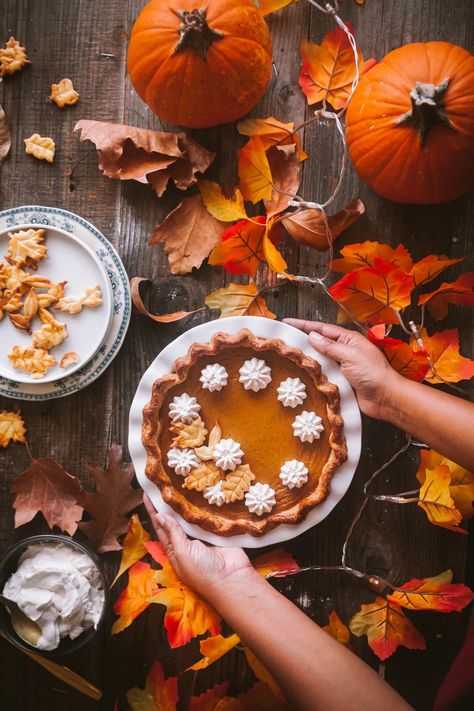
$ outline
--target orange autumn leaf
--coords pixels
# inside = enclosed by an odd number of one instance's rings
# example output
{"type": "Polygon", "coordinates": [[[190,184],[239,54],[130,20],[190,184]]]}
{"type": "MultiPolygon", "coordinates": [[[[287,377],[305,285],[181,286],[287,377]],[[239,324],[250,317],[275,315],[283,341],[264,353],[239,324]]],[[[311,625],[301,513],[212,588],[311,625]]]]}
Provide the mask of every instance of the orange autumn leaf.
{"type": "Polygon", "coordinates": [[[139,561],[134,564],[129,570],[129,578],[127,586],[121,593],[114,606],[114,612],[119,616],[112,626],[112,634],[116,634],[122,631],[130,625],[136,617],[144,611],[149,606],[149,599],[157,589],[157,577],[158,571],[152,569],[150,565],[139,561]]]}
{"type": "Polygon", "coordinates": [[[360,217],[365,213],[365,207],[361,200],[355,199],[338,212],[327,217],[330,234],[328,234],[325,222],[321,211],[314,209],[306,209],[298,211],[283,218],[282,224],[295,241],[314,248],[320,251],[326,251],[329,246],[329,242],[333,242],[336,238],[360,217]]]}
{"type": "Polygon", "coordinates": [[[0,414],[0,446],[6,448],[11,441],[16,442],[25,443],[25,438],[26,430],[24,422],[20,412],[15,412],[4,410],[0,414]]]}
{"type": "Polygon", "coordinates": [[[203,634],[208,631],[213,635],[217,635],[221,628],[219,615],[209,604],[195,593],[178,578],[169,561],[161,544],[154,541],[145,544],[147,550],[156,562],[160,564],[162,570],[156,571],[156,581],[161,587],[153,592],[148,598],[148,602],[165,605],[167,609],[165,615],[164,622],[170,647],[175,648],[187,644],[193,637],[203,634]]]}
{"type": "Polygon", "coordinates": [[[130,279],[131,297],[135,307],[139,312],[158,323],[169,323],[174,322],[193,314],[201,309],[197,309],[192,311],[181,311],[160,315],[152,314],[144,305],[140,292],[140,288],[143,283],[151,283],[151,280],[143,277],[134,277],[130,279]]]}
{"type": "Polygon", "coordinates": [[[429,370],[429,363],[427,353],[423,350],[414,351],[410,345],[402,340],[386,337],[378,337],[375,330],[380,326],[373,326],[367,333],[369,339],[384,353],[392,368],[408,379],[418,382],[422,382],[429,370]]]}
{"type": "Polygon", "coordinates": [[[221,187],[218,183],[208,180],[198,180],[198,186],[204,204],[212,216],[218,220],[225,222],[231,222],[242,219],[248,219],[244,204],[243,197],[240,191],[236,189],[232,197],[226,197],[223,192],[221,187]]]}
{"type": "Polygon", "coordinates": [[[200,641],[200,651],[203,657],[190,667],[188,668],[196,671],[206,668],[226,654],[240,643],[240,637],[235,633],[227,637],[220,635],[212,636],[200,641]]]}
{"type": "MultiPolygon", "coordinates": [[[[220,242],[211,252],[208,259],[208,263],[214,266],[223,266],[230,274],[246,274],[254,277],[258,268],[266,259],[263,247],[264,237],[266,233],[267,218],[263,216],[258,216],[251,219],[239,221],[226,229],[222,234],[220,242]]],[[[278,223],[272,230],[271,238],[272,242],[278,242],[284,234],[281,227],[278,223]]]]}
{"type": "Polygon", "coordinates": [[[414,264],[410,272],[414,279],[414,283],[415,287],[428,282],[434,279],[448,267],[460,262],[465,258],[451,259],[443,255],[429,255],[414,264]]]}
{"type": "Polygon", "coordinates": [[[238,152],[239,159],[238,163],[239,189],[245,200],[256,203],[263,199],[270,199],[272,195],[272,177],[270,167],[263,142],[259,136],[253,136],[238,152]]]}
{"type": "Polygon", "coordinates": [[[426,305],[429,311],[435,319],[440,320],[444,319],[448,313],[448,305],[453,304],[470,306],[474,305],[474,272],[469,272],[462,275],[455,281],[451,283],[443,283],[434,291],[420,296],[418,300],[418,306],[426,305]]]}
{"type": "Polygon", "coordinates": [[[281,122],[272,116],[262,119],[245,119],[238,122],[237,127],[240,134],[250,137],[259,136],[263,144],[266,152],[272,146],[276,145],[285,146],[295,144],[299,160],[302,161],[307,158],[307,154],[302,150],[298,134],[294,132],[295,127],[293,122],[285,123],[281,122]]]}
{"type": "Polygon", "coordinates": [[[453,572],[449,569],[435,576],[422,579],[413,579],[399,587],[392,593],[388,595],[388,599],[407,609],[416,610],[431,610],[442,612],[461,611],[473,600],[474,594],[468,587],[462,584],[452,584],[453,572]]]}
{"type": "Polygon", "coordinates": [[[337,302],[341,303],[360,321],[372,324],[387,323],[398,323],[397,313],[409,305],[413,283],[412,277],[390,262],[377,256],[374,259],[374,266],[357,269],[345,275],[329,289],[330,294],[337,302]]]}
{"type": "Polygon", "coordinates": [[[431,449],[422,449],[420,453],[420,464],[417,473],[417,478],[422,485],[425,481],[427,469],[434,469],[438,464],[445,465],[449,468],[451,475],[451,481],[449,487],[449,492],[462,516],[463,520],[468,520],[474,516],[474,510],[473,506],[474,498],[474,473],[469,471],[435,451],[431,449]]]}
{"type": "Polygon", "coordinates": [[[164,678],[164,674],[162,666],[159,661],[155,661],[147,677],[144,690],[135,687],[127,692],[126,697],[131,711],[176,711],[176,706],[179,700],[178,689],[178,679],[175,677],[164,678]]]}
{"type": "Polygon", "coordinates": [[[418,506],[424,510],[430,522],[434,525],[445,528],[455,532],[466,534],[467,532],[459,526],[462,520],[461,514],[456,507],[455,503],[450,493],[451,473],[448,466],[442,464],[438,464],[432,469],[425,469],[425,479],[419,491],[419,497],[418,506]]]}
{"type": "Polygon", "coordinates": [[[258,679],[267,685],[274,696],[282,703],[286,703],[286,700],[280,688],[272,676],[252,651],[251,649],[244,644],[242,644],[243,649],[248,663],[253,672],[258,679]]]}
{"type": "Polygon", "coordinates": [[[339,642],[345,646],[349,645],[350,636],[350,632],[348,628],[341,620],[336,611],[332,611],[329,616],[329,621],[327,625],[321,628],[339,642]]]}
{"type": "MultiPolygon", "coordinates": [[[[459,334],[457,329],[449,329],[429,336],[425,328],[420,333],[423,343],[424,350],[428,352],[432,366],[425,379],[430,383],[455,382],[471,379],[474,375],[474,361],[461,355],[459,349],[459,334]]],[[[416,351],[421,350],[415,338],[411,338],[411,347],[416,351]]]]}
{"type": "Polygon", "coordinates": [[[274,577],[284,577],[291,574],[296,573],[301,569],[291,554],[286,551],[282,546],[276,549],[259,556],[252,561],[252,564],[259,574],[265,577],[271,573],[274,573],[280,570],[290,571],[274,577]]]}
{"type": "Polygon", "coordinates": [[[362,243],[354,243],[346,246],[339,251],[343,257],[332,261],[331,268],[335,271],[346,274],[356,269],[362,268],[370,266],[375,266],[377,258],[381,258],[397,267],[402,271],[409,273],[413,266],[413,262],[411,256],[406,248],[401,244],[394,248],[387,244],[370,241],[366,241],[362,243]]]}
{"type": "Polygon", "coordinates": [[[367,635],[369,645],[380,660],[384,661],[392,655],[400,645],[412,649],[426,649],[426,643],[423,636],[405,615],[399,606],[382,597],[377,597],[373,603],[362,605],[360,610],[352,618],[349,626],[352,633],[357,636],[367,635]]]}
{"type": "Polygon", "coordinates": [[[290,203],[296,196],[300,182],[300,163],[295,145],[289,146],[273,146],[268,150],[267,155],[272,177],[272,187],[271,198],[264,201],[265,209],[268,217],[276,215],[287,209],[290,203]]]}
{"type": "Polygon", "coordinates": [[[285,703],[275,697],[267,685],[260,681],[252,686],[248,691],[238,695],[236,698],[228,697],[224,698],[216,711],[294,711],[294,707],[290,707],[285,703]]]}
{"type": "Polygon", "coordinates": [[[119,569],[110,587],[112,587],[121,575],[144,556],[147,552],[145,545],[150,539],[149,535],[143,528],[137,514],[133,514],[129,521],[128,530],[123,541],[123,547],[120,565],[119,569]]]}
{"type": "MultiPolygon", "coordinates": [[[[300,48],[303,62],[299,82],[300,86],[307,98],[309,105],[321,102],[328,102],[335,110],[344,108],[349,97],[356,72],[354,53],[346,34],[341,27],[337,28],[327,33],[320,46],[303,39],[300,48]]],[[[363,76],[376,62],[375,58],[364,62],[362,53],[358,48],[357,52],[359,63],[359,76],[363,76]]],[[[350,23],[346,24],[351,33],[356,34],[350,23]]]]}
{"type": "Polygon", "coordinates": [[[220,707],[220,702],[226,695],[229,686],[229,682],[225,682],[214,686],[198,696],[192,696],[189,702],[188,711],[217,711],[220,707]]]}
{"type": "Polygon", "coordinates": [[[276,11],[293,4],[296,0],[253,0],[255,4],[261,15],[265,16],[276,11]]]}
{"type": "Polygon", "coordinates": [[[245,285],[231,283],[226,287],[215,291],[208,295],[205,300],[206,306],[212,309],[219,309],[221,313],[220,318],[232,316],[241,316],[245,315],[258,316],[273,319],[277,316],[270,311],[264,299],[258,290],[256,285],[252,283],[245,285]]]}
{"type": "MultiPolygon", "coordinates": [[[[274,218],[270,217],[267,222],[263,239],[263,252],[269,268],[277,274],[282,275],[291,280],[293,278],[285,272],[288,266],[282,255],[277,248],[273,236],[274,218]]],[[[277,223],[276,228],[280,227],[277,223]]]]}

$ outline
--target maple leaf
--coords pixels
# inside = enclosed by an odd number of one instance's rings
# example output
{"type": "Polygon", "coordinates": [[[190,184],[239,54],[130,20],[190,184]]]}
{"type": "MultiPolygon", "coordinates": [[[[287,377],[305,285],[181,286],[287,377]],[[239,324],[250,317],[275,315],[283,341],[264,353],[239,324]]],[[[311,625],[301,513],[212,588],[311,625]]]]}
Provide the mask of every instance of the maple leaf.
{"type": "Polygon", "coordinates": [[[329,621],[327,625],[322,627],[323,630],[339,642],[345,646],[349,646],[350,636],[350,632],[348,627],[341,620],[336,611],[332,611],[328,618],[329,621]]]}
{"type": "Polygon", "coordinates": [[[129,520],[127,532],[123,541],[123,547],[119,569],[110,587],[112,587],[121,575],[142,558],[146,555],[147,551],[145,545],[150,539],[149,535],[142,526],[139,518],[137,514],[133,514],[129,520]]]}
{"type": "Polygon", "coordinates": [[[414,264],[410,272],[414,279],[414,286],[416,287],[432,280],[448,267],[460,262],[465,258],[451,259],[443,255],[429,255],[414,264]]]}
{"type": "Polygon", "coordinates": [[[149,599],[157,589],[156,579],[159,572],[151,568],[149,564],[138,561],[130,567],[128,575],[128,583],[126,587],[122,592],[114,605],[113,610],[119,617],[114,623],[111,631],[113,635],[121,632],[131,624],[149,605],[149,599]]]}
{"type": "Polygon", "coordinates": [[[0,78],[14,73],[23,69],[26,65],[31,63],[27,57],[25,47],[21,46],[19,42],[11,35],[4,48],[0,48],[0,78]]]}
{"type": "Polygon", "coordinates": [[[259,556],[252,561],[252,565],[259,574],[265,577],[271,573],[275,573],[280,570],[287,571],[291,571],[289,572],[274,576],[276,577],[283,577],[297,572],[301,569],[291,554],[286,551],[283,547],[280,547],[259,556]]]}
{"type": "Polygon", "coordinates": [[[397,312],[409,305],[413,283],[412,277],[390,262],[379,257],[374,257],[374,266],[357,269],[345,275],[329,289],[331,296],[346,307],[356,319],[372,324],[387,323],[398,323],[397,312]]]}
{"type": "Polygon", "coordinates": [[[154,663],[147,677],[144,690],[135,687],[127,692],[126,697],[129,705],[132,711],[176,711],[176,706],[179,700],[178,689],[178,679],[175,677],[164,678],[164,672],[161,664],[157,659],[154,663]]]}
{"type": "Polygon", "coordinates": [[[244,644],[242,644],[243,649],[248,663],[253,672],[258,679],[268,686],[273,695],[280,701],[285,704],[286,702],[285,698],[280,688],[272,676],[252,651],[251,649],[244,644]]]}
{"type": "Polygon", "coordinates": [[[384,661],[392,655],[399,646],[404,646],[410,649],[426,649],[426,643],[423,636],[405,615],[399,606],[382,597],[377,597],[373,603],[362,605],[360,610],[352,618],[349,626],[352,633],[357,636],[367,635],[369,645],[380,660],[384,661]]]}
{"type": "Polygon", "coordinates": [[[188,711],[218,711],[219,703],[226,695],[229,686],[229,682],[225,682],[214,686],[198,696],[192,696],[189,702],[188,711]]]}
{"type": "Polygon", "coordinates": [[[221,478],[222,472],[212,461],[203,461],[197,468],[193,469],[185,479],[182,485],[185,488],[202,492],[207,487],[214,486],[221,478]]]}
{"type": "Polygon", "coordinates": [[[8,154],[10,150],[11,146],[11,136],[8,124],[6,120],[5,114],[3,109],[0,104],[0,166],[8,154]]]}
{"type": "Polygon", "coordinates": [[[15,528],[24,525],[33,519],[37,513],[41,512],[50,528],[57,527],[73,536],[82,517],[83,509],[79,501],[83,491],[79,480],[65,471],[61,465],[51,458],[32,459],[28,468],[14,479],[11,490],[15,495],[13,506],[15,510],[15,528]]]}
{"type": "Polygon", "coordinates": [[[469,272],[460,276],[456,281],[449,283],[443,283],[434,291],[420,296],[418,300],[418,306],[426,305],[429,311],[435,319],[442,320],[448,315],[448,304],[467,305],[474,305],[474,272],[469,272]]]}
{"type": "Polygon", "coordinates": [[[81,120],[74,126],[74,131],[80,131],[80,141],[89,140],[93,142],[98,151],[99,159],[99,169],[108,177],[123,180],[133,179],[139,182],[151,184],[157,195],[161,197],[171,179],[179,189],[185,190],[196,182],[196,173],[204,173],[216,156],[184,133],[159,132],[130,126],[97,121],[81,120]]]}
{"type": "Polygon", "coordinates": [[[16,442],[25,443],[26,439],[25,438],[26,430],[24,422],[20,412],[14,412],[3,410],[0,414],[0,446],[6,448],[11,441],[16,442]]]}
{"type": "Polygon", "coordinates": [[[251,315],[264,317],[272,319],[277,317],[269,310],[264,299],[261,295],[254,283],[243,285],[231,283],[227,287],[215,291],[208,295],[205,300],[206,305],[211,309],[219,309],[221,312],[220,318],[239,315],[251,315]]]}
{"type": "Polygon", "coordinates": [[[455,503],[450,494],[451,473],[448,466],[441,464],[437,464],[434,469],[425,469],[425,479],[419,491],[419,497],[418,506],[424,510],[430,522],[434,525],[442,527],[460,533],[466,534],[467,532],[458,526],[462,520],[461,514],[456,508],[455,503]]]}
{"type": "Polygon", "coordinates": [[[130,280],[131,294],[132,302],[137,310],[144,315],[158,323],[168,323],[180,320],[185,317],[193,314],[200,310],[172,312],[174,313],[158,315],[150,313],[144,304],[140,292],[140,286],[144,283],[151,283],[151,279],[140,277],[134,277],[130,280]]]}
{"type": "MultiPolygon", "coordinates": [[[[459,334],[457,329],[451,329],[435,333],[430,337],[424,328],[420,333],[423,344],[423,349],[428,353],[430,358],[431,368],[425,379],[430,383],[455,382],[472,378],[474,375],[474,361],[461,355],[459,349],[459,334]]],[[[422,350],[414,337],[411,338],[411,347],[416,351],[422,350]]]]}
{"type": "Polygon", "coordinates": [[[306,209],[298,211],[283,218],[282,224],[295,241],[314,248],[320,251],[327,251],[329,243],[334,241],[338,236],[364,214],[365,207],[361,200],[356,199],[345,206],[342,210],[335,214],[327,217],[330,232],[328,235],[325,221],[320,210],[312,209],[306,209]]]}
{"type": "Polygon", "coordinates": [[[127,514],[142,503],[142,491],[133,488],[131,484],[134,474],[132,463],[124,465],[122,455],[122,447],[114,443],[108,451],[108,467],[104,470],[97,466],[88,465],[88,470],[93,479],[97,490],[93,493],[83,491],[78,501],[91,516],[91,520],[80,524],[79,528],[88,538],[89,544],[98,552],[102,553],[114,550],[120,550],[122,547],[117,538],[128,530],[128,521],[127,514]]]}
{"type": "Polygon", "coordinates": [[[239,190],[236,189],[233,196],[229,198],[225,196],[220,185],[215,182],[207,180],[199,180],[198,185],[203,201],[208,211],[218,220],[225,222],[231,222],[248,217],[245,209],[243,197],[239,190]]]}
{"type": "Polygon", "coordinates": [[[68,105],[73,105],[77,103],[79,98],[78,92],[74,89],[72,81],[68,78],[64,78],[57,84],[51,84],[51,91],[50,100],[56,104],[61,109],[68,105]]]}
{"type": "MultiPolygon", "coordinates": [[[[328,102],[335,110],[344,108],[349,97],[356,72],[354,53],[346,34],[340,26],[327,33],[320,46],[303,39],[301,43],[301,53],[303,61],[299,84],[307,98],[309,105],[321,102],[328,102]]],[[[376,63],[375,59],[364,61],[362,53],[358,48],[359,77],[363,75],[376,63]]],[[[355,31],[351,24],[347,22],[346,26],[354,36],[355,31]]]]}
{"type": "Polygon", "coordinates": [[[156,571],[156,581],[161,587],[148,598],[148,602],[165,605],[167,609],[165,615],[164,622],[170,647],[175,648],[187,644],[193,637],[203,634],[208,631],[213,635],[220,633],[220,616],[206,601],[202,599],[179,579],[168,560],[161,544],[157,542],[150,542],[146,544],[147,550],[156,562],[160,564],[162,570],[156,571]]]}
{"type": "Polygon", "coordinates": [[[34,132],[29,138],[24,139],[25,147],[25,152],[39,160],[45,160],[50,163],[53,163],[55,152],[55,142],[49,137],[44,137],[34,132]]]}
{"type": "Polygon", "coordinates": [[[53,366],[56,362],[55,358],[45,350],[27,346],[24,347],[14,346],[8,357],[12,363],[13,369],[20,369],[29,373],[33,379],[39,379],[43,378],[49,368],[53,366]]]}
{"type": "Polygon", "coordinates": [[[241,464],[234,469],[233,471],[228,473],[222,485],[222,489],[224,493],[226,503],[232,503],[244,499],[245,492],[247,492],[251,486],[251,482],[255,480],[255,476],[252,472],[248,464],[241,464]]]}
{"type": "Polygon", "coordinates": [[[445,465],[449,468],[451,475],[451,481],[449,487],[450,494],[462,516],[463,520],[468,520],[474,516],[474,510],[473,506],[474,496],[474,473],[468,471],[464,468],[435,451],[431,449],[422,449],[420,453],[420,465],[416,475],[421,485],[425,481],[427,469],[434,469],[438,464],[445,465]]]}
{"type": "Polygon", "coordinates": [[[362,243],[354,243],[346,246],[340,250],[342,258],[333,260],[331,267],[334,271],[341,272],[346,274],[360,268],[376,266],[376,262],[377,258],[381,258],[397,267],[404,272],[410,272],[413,267],[413,262],[411,256],[405,246],[401,244],[394,248],[387,244],[370,241],[366,241],[362,243]]]}
{"type": "Polygon", "coordinates": [[[171,272],[175,274],[186,274],[191,272],[194,267],[199,268],[203,261],[218,244],[224,229],[224,224],[213,217],[206,208],[200,195],[184,199],[174,210],[169,213],[163,222],[154,229],[149,244],[164,243],[165,252],[168,256],[171,272]]]}
{"type": "Polygon", "coordinates": [[[266,152],[272,146],[277,144],[280,146],[295,144],[299,160],[302,161],[307,158],[307,154],[302,150],[298,134],[294,132],[294,122],[282,123],[272,116],[263,119],[245,119],[238,122],[237,127],[239,133],[250,137],[259,136],[263,144],[266,152]]]}
{"type": "Polygon", "coordinates": [[[468,587],[462,584],[452,584],[453,573],[449,569],[435,576],[422,579],[413,579],[400,586],[392,593],[387,596],[389,600],[407,609],[418,610],[432,610],[440,612],[462,611],[474,598],[474,594],[468,587]]]}
{"type": "Polygon", "coordinates": [[[272,176],[270,167],[263,142],[259,136],[253,136],[238,152],[238,163],[239,189],[245,200],[256,203],[263,199],[271,199],[272,195],[272,176]]]}
{"type": "Polygon", "coordinates": [[[264,16],[274,12],[290,5],[296,1],[294,0],[253,0],[260,14],[264,16]]]}
{"type": "Polygon", "coordinates": [[[200,641],[200,652],[203,657],[199,660],[186,671],[190,669],[195,671],[207,668],[209,666],[226,654],[240,643],[240,637],[235,633],[227,637],[225,637],[220,634],[212,636],[200,641]]]}
{"type": "Polygon", "coordinates": [[[375,333],[376,326],[367,330],[367,337],[384,353],[392,368],[405,377],[414,381],[419,382],[423,381],[430,368],[427,353],[423,350],[414,351],[411,346],[402,340],[386,337],[379,338],[375,333]]]}

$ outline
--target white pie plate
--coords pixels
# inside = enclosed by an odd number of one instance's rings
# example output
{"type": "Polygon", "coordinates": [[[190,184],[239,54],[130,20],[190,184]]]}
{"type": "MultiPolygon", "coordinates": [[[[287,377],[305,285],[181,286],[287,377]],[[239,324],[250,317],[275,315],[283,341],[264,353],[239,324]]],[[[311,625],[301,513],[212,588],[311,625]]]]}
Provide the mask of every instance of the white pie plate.
{"type": "Polygon", "coordinates": [[[215,545],[257,548],[279,543],[293,538],[313,527],[327,517],[349,488],[359,460],[361,448],[361,419],[357,401],[351,387],[340,371],[336,362],[318,354],[312,349],[305,334],[284,323],[260,317],[245,316],[214,320],[195,327],[180,336],[161,351],[142,377],[131,406],[129,424],[129,448],[138,481],[157,509],[174,516],[180,523],[187,534],[215,545]],[[206,343],[217,332],[237,333],[241,328],[248,328],[255,336],[267,338],[279,338],[289,345],[300,349],[308,355],[318,360],[329,380],[338,385],[341,398],[341,409],[344,420],[349,459],[337,469],[332,479],[328,498],[310,511],[304,521],[296,525],[282,524],[260,537],[244,534],[225,537],[214,534],[186,521],[163,501],[160,490],[145,474],[146,453],[141,441],[142,413],[144,407],[150,400],[153,382],[158,378],[170,372],[176,359],[185,355],[192,344],[197,342],[206,343]]]}

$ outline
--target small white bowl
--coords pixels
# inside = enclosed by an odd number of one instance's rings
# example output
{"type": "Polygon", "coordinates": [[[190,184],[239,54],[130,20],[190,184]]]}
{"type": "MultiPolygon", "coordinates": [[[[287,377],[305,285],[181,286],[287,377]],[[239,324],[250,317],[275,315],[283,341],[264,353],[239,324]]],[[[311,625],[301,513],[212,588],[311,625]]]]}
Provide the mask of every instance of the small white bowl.
{"type": "MultiPolygon", "coordinates": [[[[41,379],[32,378],[27,372],[13,368],[8,356],[14,346],[32,346],[32,336],[20,331],[13,326],[6,313],[0,323],[0,376],[18,382],[31,384],[53,382],[71,374],[85,365],[99,349],[107,333],[112,315],[112,292],[108,276],[102,264],[93,251],[73,235],[59,228],[45,226],[45,244],[48,248],[47,257],[39,261],[37,271],[32,272],[48,278],[55,283],[67,280],[65,295],[82,295],[86,289],[99,284],[102,294],[102,304],[94,308],[84,307],[81,312],[75,315],[55,310],[53,305],[50,310],[57,320],[67,325],[68,337],[58,346],[50,350],[57,362],[41,379]],[[79,362],[68,368],[59,368],[62,356],[69,352],[78,353],[79,362]]],[[[0,260],[6,253],[10,233],[22,230],[43,228],[41,225],[28,223],[11,227],[0,231],[0,260]]],[[[32,327],[33,332],[42,326],[39,318],[35,318],[32,327]]]]}

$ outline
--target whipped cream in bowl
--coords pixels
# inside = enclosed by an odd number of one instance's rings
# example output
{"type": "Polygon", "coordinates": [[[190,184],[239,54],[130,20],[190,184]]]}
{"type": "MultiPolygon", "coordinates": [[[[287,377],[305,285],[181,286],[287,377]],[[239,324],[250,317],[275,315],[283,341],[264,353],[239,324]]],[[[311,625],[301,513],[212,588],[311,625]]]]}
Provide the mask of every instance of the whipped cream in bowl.
{"type": "Polygon", "coordinates": [[[0,628],[11,641],[29,651],[34,649],[45,656],[57,656],[77,650],[92,638],[104,617],[107,601],[107,584],[99,559],[83,545],[66,536],[50,534],[27,538],[13,546],[0,560],[0,590],[5,597],[15,602],[22,611],[40,627],[42,634],[34,648],[21,639],[14,630],[7,610],[2,606],[0,610],[0,628]]]}

